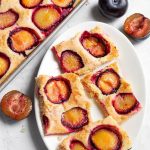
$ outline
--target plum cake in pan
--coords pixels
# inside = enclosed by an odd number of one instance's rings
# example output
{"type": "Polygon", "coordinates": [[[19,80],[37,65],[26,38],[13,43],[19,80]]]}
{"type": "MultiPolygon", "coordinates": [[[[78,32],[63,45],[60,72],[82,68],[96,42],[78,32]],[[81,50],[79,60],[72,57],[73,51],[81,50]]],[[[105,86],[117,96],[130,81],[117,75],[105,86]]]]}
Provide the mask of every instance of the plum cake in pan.
{"type": "Polygon", "coordinates": [[[84,126],[91,122],[90,111],[90,104],[86,98],[85,95],[83,87],[80,81],[80,78],[75,74],[71,73],[66,74],[68,73],[55,77],[45,76],[43,75],[39,76],[36,80],[36,84],[37,86],[36,91],[40,104],[41,117],[43,126],[43,128],[45,135],[66,134],[72,132],[74,132],[80,130],[84,126]]]}
{"type": "Polygon", "coordinates": [[[126,120],[131,116],[136,113],[141,109],[141,105],[134,95],[130,84],[120,75],[119,68],[116,62],[98,71],[94,71],[90,73],[85,75],[82,79],[82,82],[85,88],[88,92],[90,96],[96,100],[100,107],[104,110],[104,114],[106,115],[110,115],[119,123],[120,123],[126,120]]]}
{"type": "Polygon", "coordinates": [[[132,144],[130,139],[126,132],[121,128],[113,118],[109,116],[109,117],[99,121],[90,123],[90,124],[84,127],[82,131],[79,131],[79,132],[69,136],[63,140],[59,146],[59,150],[128,150],[131,148],[132,144]]]}
{"type": "Polygon", "coordinates": [[[27,0],[0,0],[0,86],[10,75],[28,56],[48,35],[52,32],[73,9],[82,0],[27,0]]]}
{"type": "Polygon", "coordinates": [[[53,47],[52,49],[59,61],[61,69],[65,72],[69,72],[67,73],[73,72],[79,75],[82,75],[95,68],[118,57],[118,51],[116,47],[109,37],[104,33],[100,27],[96,27],[90,31],[84,31],[80,33],[79,33],[72,38],[66,41],[64,41],[53,47]]]}

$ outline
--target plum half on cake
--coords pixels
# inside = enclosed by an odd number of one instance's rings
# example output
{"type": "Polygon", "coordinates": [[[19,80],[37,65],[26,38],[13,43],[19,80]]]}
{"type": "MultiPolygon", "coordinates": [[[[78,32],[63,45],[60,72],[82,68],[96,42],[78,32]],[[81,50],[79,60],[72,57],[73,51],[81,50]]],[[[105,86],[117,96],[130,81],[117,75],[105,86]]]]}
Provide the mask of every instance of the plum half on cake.
{"type": "Polygon", "coordinates": [[[44,131],[45,135],[64,134],[77,131],[81,129],[91,121],[90,114],[90,104],[86,99],[82,84],[81,85],[80,79],[77,75],[70,73],[66,74],[63,74],[59,76],[55,77],[44,76],[40,76],[36,79],[37,89],[37,95],[39,99],[40,105],[41,117],[44,131]]]}
{"type": "Polygon", "coordinates": [[[125,79],[121,77],[119,73],[119,69],[117,63],[114,63],[98,71],[94,71],[88,74],[83,77],[82,82],[86,89],[90,95],[90,96],[94,98],[103,109],[106,115],[110,115],[116,120],[120,123],[126,120],[131,116],[136,113],[141,109],[141,105],[134,95],[132,89],[130,85],[125,79]]]}
{"type": "Polygon", "coordinates": [[[119,127],[117,123],[111,116],[108,117],[100,121],[95,122],[91,123],[87,126],[84,127],[82,131],[79,132],[69,136],[63,140],[59,146],[59,150],[128,150],[131,148],[132,144],[130,139],[126,132],[120,127],[119,127]]]}
{"type": "Polygon", "coordinates": [[[63,20],[77,5],[81,0],[26,0],[1,0],[0,3],[0,84],[6,80],[12,73],[28,56],[49,34],[53,32],[53,31],[63,20]]]}
{"type": "Polygon", "coordinates": [[[101,65],[114,59],[118,57],[118,51],[116,47],[109,37],[104,33],[100,27],[96,27],[90,31],[86,31],[79,33],[74,37],[66,41],[64,41],[53,47],[52,49],[54,53],[57,57],[59,61],[61,69],[65,72],[73,72],[80,75],[84,74],[100,65],[101,65]]]}

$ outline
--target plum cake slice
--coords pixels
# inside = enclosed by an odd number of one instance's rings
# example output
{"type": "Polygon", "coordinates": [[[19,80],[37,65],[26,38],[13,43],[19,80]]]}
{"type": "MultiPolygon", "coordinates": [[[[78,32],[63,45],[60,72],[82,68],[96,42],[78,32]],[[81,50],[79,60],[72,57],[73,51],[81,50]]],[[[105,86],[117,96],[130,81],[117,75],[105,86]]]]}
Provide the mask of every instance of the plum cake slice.
{"type": "Polygon", "coordinates": [[[79,75],[85,74],[86,73],[100,65],[101,65],[114,59],[118,57],[118,51],[116,47],[109,37],[104,33],[100,27],[96,27],[90,31],[86,31],[79,33],[72,38],[66,41],[64,41],[56,45],[52,48],[53,51],[56,55],[59,61],[61,69],[65,72],[69,72],[67,73],[73,72],[79,75]]]}
{"type": "Polygon", "coordinates": [[[43,127],[45,135],[66,134],[72,132],[78,131],[79,130],[90,122],[90,104],[86,99],[82,84],[81,85],[80,79],[77,75],[72,73],[67,73],[69,74],[63,74],[59,76],[55,77],[43,76],[44,75],[39,76],[36,80],[37,86],[37,94],[39,99],[40,105],[41,117],[43,125],[43,127]]]}
{"type": "Polygon", "coordinates": [[[99,121],[91,123],[87,126],[84,127],[82,131],[79,131],[79,132],[69,136],[63,140],[59,146],[59,149],[62,150],[128,150],[131,148],[132,144],[130,139],[126,132],[123,130],[111,116],[99,121]]]}
{"type": "Polygon", "coordinates": [[[125,79],[120,76],[119,72],[119,68],[116,62],[98,71],[94,71],[86,75],[82,78],[82,82],[88,92],[92,98],[94,98],[98,103],[100,107],[104,110],[104,114],[106,115],[110,115],[120,123],[126,120],[131,116],[137,112],[141,109],[141,105],[134,95],[132,89],[130,85],[125,79]]]}

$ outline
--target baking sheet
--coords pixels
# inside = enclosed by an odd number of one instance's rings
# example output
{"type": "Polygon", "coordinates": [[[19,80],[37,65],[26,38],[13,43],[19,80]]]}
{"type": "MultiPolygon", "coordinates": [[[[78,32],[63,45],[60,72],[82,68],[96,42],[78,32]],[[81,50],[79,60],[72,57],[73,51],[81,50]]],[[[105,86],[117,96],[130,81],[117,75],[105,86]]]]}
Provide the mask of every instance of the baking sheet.
{"type": "Polygon", "coordinates": [[[22,64],[7,78],[0,86],[0,91],[8,85],[10,81],[14,79],[17,74],[30,62],[40,51],[45,45],[45,44],[49,42],[54,35],[66,24],[73,15],[75,15],[76,12],[84,5],[87,0],[82,0],[72,11],[57,27],[56,28],[41,44],[36,48],[35,49],[22,64]]]}

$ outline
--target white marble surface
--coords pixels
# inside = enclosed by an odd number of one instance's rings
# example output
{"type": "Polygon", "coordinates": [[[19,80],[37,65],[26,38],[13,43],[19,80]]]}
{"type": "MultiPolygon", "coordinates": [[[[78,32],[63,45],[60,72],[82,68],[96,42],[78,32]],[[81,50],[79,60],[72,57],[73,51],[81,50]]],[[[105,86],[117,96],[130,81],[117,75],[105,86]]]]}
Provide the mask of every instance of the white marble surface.
{"type": "MultiPolygon", "coordinates": [[[[42,58],[46,51],[48,47],[54,40],[56,38],[62,33],[68,29],[68,28],[73,26],[84,21],[88,21],[93,20],[104,22],[114,26],[120,30],[125,19],[128,16],[135,12],[139,12],[144,14],[150,18],[150,0],[129,0],[129,8],[126,14],[122,17],[113,21],[108,20],[102,16],[100,14],[97,7],[97,0],[89,0],[89,2],[83,7],[81,9],[57,34],[45,47],[15,78],[0,94],[0,98],[7,92],[14,89],[19,90],[30,96],[33,100],[34,78],[37,73],[42,58]]],[[[0,112],[0,150],[47,150],[40,136],[35,120],[34,111],[33,111],[29,118],[26,119],[19,122],[12,121],[12,120],[6,117],[0,112]]],[[[140,59],[143,67],[146,80],[147,92],[147,102],[146,111],[142,128],[137,139],[133,149],[136,150],[149,150],[150,144],[149,139],[150,141],[150,112],[148,109],[150,106],[149,96],[150,86],[150,37],[142,41],[135,41],[130,39],[133,44],[140,59]]]]}

